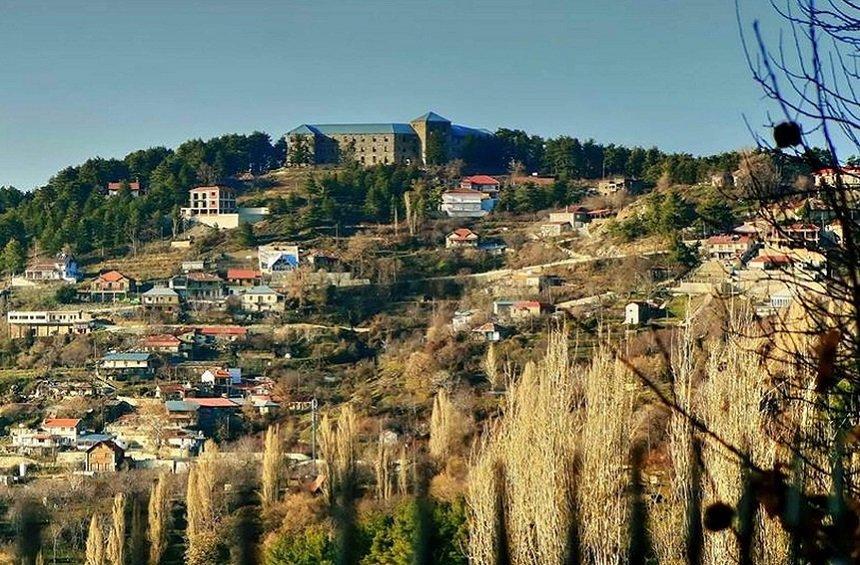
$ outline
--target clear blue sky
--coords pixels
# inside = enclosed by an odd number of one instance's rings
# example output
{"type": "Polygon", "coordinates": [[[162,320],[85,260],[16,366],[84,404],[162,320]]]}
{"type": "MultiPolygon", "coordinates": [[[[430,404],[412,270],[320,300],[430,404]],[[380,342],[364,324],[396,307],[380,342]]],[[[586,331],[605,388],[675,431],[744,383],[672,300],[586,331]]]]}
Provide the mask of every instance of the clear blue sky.
{"type": "MultiPolygon", "coordinates": [[[[457,122],[485,128],[513,127],[544,135],[568,134],[582,138],[706,154],[753,144],[741,117],[745,113],[757,124],[765,122],[760,93],[750,79],[739,43],[732,0],[601,0],[465,1],[362,0],[356,1],[0,0],[0,184],[28,189],[41,184],[62,167],[79,163],[92,156],[119,157],[134,149],[158,145],[175,146],[188,138],[261,130],[277,137],[301,122],[406,121],[431,109],[457,122]]],[[[766,14],[763,0],[743,0],[747,19],[766,14]]]]}

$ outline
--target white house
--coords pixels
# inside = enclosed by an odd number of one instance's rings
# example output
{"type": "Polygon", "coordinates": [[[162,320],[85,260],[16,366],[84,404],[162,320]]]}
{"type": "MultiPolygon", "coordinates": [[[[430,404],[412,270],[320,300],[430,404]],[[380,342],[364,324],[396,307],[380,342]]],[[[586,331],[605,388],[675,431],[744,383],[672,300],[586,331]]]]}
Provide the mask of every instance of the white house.
{"type": "Polygon", "coordinates": [[[277,243],[266,245],[258,246],[258,255],[259,271],[263,274],[270,275],[293,270],[297,268],[299,264],[299,247],[296,245],[277,243]]]}
{"type": "Polygon", "coordinates": [[[236,385],[241,383],[241,368],[229,368],[225,369],[222,368],[218,369],[208,369],[201,374],[201,383],[212,385],[220,385],[227,386],[236,385]]]}
{"type": "Polygon", "coordinates": [[[25,279],[31,281],[61,281],[71,283],[75,283],[82,279],[83,277],[78,268],[77,262],[71,255],[64,253],[59,253],[53,260],[37,260],[30,264],[25,270],[25,279]]]}
{"type": "Polygon", "coordinates": [[[494,207],[498,200],[483,192],[467,188],[458,188],[447,191],[442,194],[442,203],[440,208],[447,216],[464,218],[473,217],[482,217],[488,214],[494,207]]]}
{"type": "Polygon", "coordinates": [[[284,307],[284,296],[265,285],[259,285],[247,289],[241,295],[242,308],[246,311],[263,313],[268,312],[276,312],[283,311],[284,307]]]}

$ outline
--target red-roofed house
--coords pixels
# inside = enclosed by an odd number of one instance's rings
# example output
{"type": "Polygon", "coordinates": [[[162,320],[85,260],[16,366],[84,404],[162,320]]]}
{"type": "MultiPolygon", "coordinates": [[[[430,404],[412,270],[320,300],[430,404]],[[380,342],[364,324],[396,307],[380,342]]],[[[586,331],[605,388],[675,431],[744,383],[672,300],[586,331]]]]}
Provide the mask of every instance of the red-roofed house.
{"type": "Polygon", "coordinates": [[[538,301],[530,300],[526,301],[518,301],[512,305],[510,313],[511,317],[516,318],[521,318],[536,317],[548,311],[548,306],[543,304],[538,301]]]}
{"type": "Polygon", "coordinates": [[[201,328],[200,332],[203,336],[217,340],[230,341],[236,341],[247,336],[247,329],[240,326],[210,326],[201,328]]]}
{"type": "Polygon", "coordinates": [[[819,245],[821,236],[821,231],[819,227],[813,224],[803,223],[795,223],[787,226],[773,226],[768,234],[767,241],[772,244],[777,246],[782,245],[789,247],[814,247],[819,245]]]}
{"type": "Polygon", "coordinates": [[[26,453],[37,452],[42,453],[68,447],[76,447],[81,428],[81,419],[71,418],[46,418],[38,430],[27,428],[20,426],[11,429],[12,445],[20,452],[26,453]]]}
{"type": "Polygon", "coordinates": [[[458,228],[446,236],[446,248],[477,248],[479,240],[479,236],[467,228],[458,228]]]}
{"type": "Polygon", "coordinates": [[[92,281],[88,291],[89,299],[94,302],[112,302],[126,299],[130,293],[134,291],[135,287],[135,281],[129,277],[115,270],[111,270],[101,274],[92,281]]]}
{"type": "Polygon", "coordinates": [[[180,354],[184,348],[184,343],[179,337],[169,334],[158,334],[145,337],[142,341],[140,349],[144,351],[156,353],[180,354]]]}
{"type": "Polygon", "coordinates": [[[860,167],[852,166],[844,166],[839,169],[829,168],[820,169],[814,173],[815,186],[824,186],[837,187],[837,177],[845,187],[855,188],[860,187],[860,167]]]}
{"type": "Polygon", "coordinates": [[[709,237],[706,241],[708,254],[712,257],[722,259],[726,259],[743,258],[755,248],[755,242],[753,238],[747,235],[731,234],[722,234],[709,237]]]}
{"type": "MultiPolygon", "coordinates": [[[[127,182],[121,181],[119,182],[110,182],[107,187],[107,196],[111,197],[119,195],[125,183],[127,182]]],[[[139,180],[127,183],[131,197],[137,197],[143,194],[139,180]]]]}
{"type": "Polygon", "coordinates": [[[793,263],[792,259],[788,255],[780,254],[764,254],[756,257],[749,261],[748,266],[752,269],[770,270],[788,267],[793,263]]]}
{"type": "Polygon", "coordinates": [[[486,175],[474,175],[462,179],[460,183],[461,188],[480,191],[495,197],[499,192],[501,184],[498,180],[493,177],[486,175]]]}
{"type": "Polygon", "coordinates": [[[228,284],[235,286],[254,286],[260,283],[261,277],[261,272],[253,269],[229,268],[226,276],[228,284]]]}

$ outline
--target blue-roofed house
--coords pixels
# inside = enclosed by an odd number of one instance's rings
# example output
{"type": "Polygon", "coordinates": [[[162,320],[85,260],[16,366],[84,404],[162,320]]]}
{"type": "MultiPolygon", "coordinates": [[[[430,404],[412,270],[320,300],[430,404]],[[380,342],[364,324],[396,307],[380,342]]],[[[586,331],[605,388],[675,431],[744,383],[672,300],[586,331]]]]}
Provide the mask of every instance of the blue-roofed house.
{"type": "Polygon", "coordinates": [[[286,134],[288,146],[288,161],[291,166],[334,164],[347,160],[354,160],[366,166],[378,164],[428,164],[428,146],[431,147],[430,160],[435,161],[458,157],[466,139],[493,135],[487,130],[458,125],[434,112],[428,112],[406,123],[305,124],[300,125],[286,134]]]}
{"type": "Polygon", "coordinates": [[[143,352],[112,352],[103,356],[100,362],[100,369],[110,373],[121,375],[144,375],[151,374],[154,370],[153,356],[149,353],[143,352]]]}

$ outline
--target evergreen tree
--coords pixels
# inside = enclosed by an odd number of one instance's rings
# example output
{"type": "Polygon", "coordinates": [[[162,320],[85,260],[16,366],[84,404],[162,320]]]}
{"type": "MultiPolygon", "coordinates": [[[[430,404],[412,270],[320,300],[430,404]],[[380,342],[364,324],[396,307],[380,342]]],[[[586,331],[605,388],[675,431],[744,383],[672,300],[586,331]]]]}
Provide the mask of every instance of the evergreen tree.
{"type": "Polygon", "coordinates": [[[18,239],[11,239],[6,245],[3,252],[3,265],[6,272],[11,274],[20,273],[23,271],[26,265],[26,257],[24,249],[18,239]]]}

